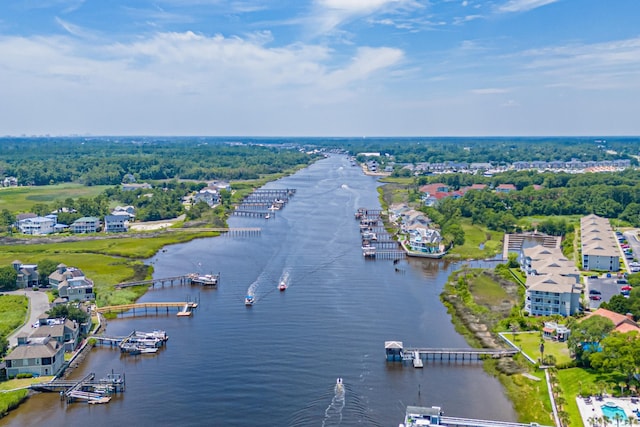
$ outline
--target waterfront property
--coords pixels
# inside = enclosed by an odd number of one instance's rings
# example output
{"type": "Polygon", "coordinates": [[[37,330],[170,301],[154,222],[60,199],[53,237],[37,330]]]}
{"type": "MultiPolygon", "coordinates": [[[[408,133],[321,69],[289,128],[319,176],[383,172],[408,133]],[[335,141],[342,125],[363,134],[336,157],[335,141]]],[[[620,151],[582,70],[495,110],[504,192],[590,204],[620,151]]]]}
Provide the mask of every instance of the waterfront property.
{"type": "Polygon", "coordinates": [[[100,222],[98,218],[94,217],[83,217],[74,221],[70,226],[71,232],[80,234],[89,233],[94,233],[98,231],[100,226],[100,222]]]}
{"type": "Polygon", "coordinates": [[[79,268],[73,267],[68,267],[64,264],[59,264],[54,272],[49,275],[49,283],[52,288],[57,290],[60,298],[66,299],[68,301],[84,301],[95,300],[94,285],[93,281],[85,277],[84,273],[79,268]]]}
{"type": "Polygon", "coordinates": [[[50,336],[32,338],[21,333],[18,337],[18,346],[13,349],[5,358],[7,374],[7,378],[13,378],[20,374],[30,374],[36,376],[47,376],[57,374],[63,366],[64,362],[64,346],[50,336]]]}
{"type": "Polygon", "coordinates": [[[629,418],[633,417],[636,421],[640,415],[640,405],[637,398],[620,398],[588,396],[584,397],[578,396],[576,400],[581,417],[585,426],[595,425],[590,422],[597,419],[601,420],[606,416],[608,420],[608,425],[621,425],[619,426],[629,425],[629,418]]]}
{"type": "Polygon", "coordinates": [[[404,421],[399,427],[419,427],[436,426],[463,427],[544,427],[539,424],[534,422],[526,424],[521,423],[490,420],[484,420],[445,416],[441,408],[437,406],[427,407],[411,406],[407,406],[404,421]]]}

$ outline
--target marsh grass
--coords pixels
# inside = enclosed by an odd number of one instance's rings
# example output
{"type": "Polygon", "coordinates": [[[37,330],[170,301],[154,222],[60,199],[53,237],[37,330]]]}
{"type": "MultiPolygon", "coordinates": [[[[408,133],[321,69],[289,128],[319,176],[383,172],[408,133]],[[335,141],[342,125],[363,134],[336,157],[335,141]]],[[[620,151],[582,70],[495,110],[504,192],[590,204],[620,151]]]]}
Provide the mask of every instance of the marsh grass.
{"type": "Polygon", "coordinates": [[[0,210],[7,209],[13,212],[28,212],[35,204],[44,203],[48,204],[58,201],[63,201],[69,198],[75,199],[80,197],[93,198],[112,186],[87,186],[80,184],[65,183],[67,184],[50,185],[46,186],[31,186],[15,187],[0,189],[0,210]]]}
{"type": "Polygon", "coordinates": [[[4,294],[0,296],[0,337],[6,337],[17,328],[23,324],[28,310],[28,301],[27,297],[19,295],[8,295],[4,294]]]}

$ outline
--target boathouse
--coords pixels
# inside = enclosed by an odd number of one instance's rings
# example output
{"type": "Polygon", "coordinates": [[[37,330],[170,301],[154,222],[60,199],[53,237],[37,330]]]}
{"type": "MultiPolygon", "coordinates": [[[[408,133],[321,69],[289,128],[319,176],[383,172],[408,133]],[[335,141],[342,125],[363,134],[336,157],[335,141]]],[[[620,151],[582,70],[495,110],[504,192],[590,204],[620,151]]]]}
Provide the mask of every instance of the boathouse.
{"type": "Polygon", "coordinates": [[[386,341],[385,344],[386,361],[403,361],[403,342],[399,341],[386,341]]]}

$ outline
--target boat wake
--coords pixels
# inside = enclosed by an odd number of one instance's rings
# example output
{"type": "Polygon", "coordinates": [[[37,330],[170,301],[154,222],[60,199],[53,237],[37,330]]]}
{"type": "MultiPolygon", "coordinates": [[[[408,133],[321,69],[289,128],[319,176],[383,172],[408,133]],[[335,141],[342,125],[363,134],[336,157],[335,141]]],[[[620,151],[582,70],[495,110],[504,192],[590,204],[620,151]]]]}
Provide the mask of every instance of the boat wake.
{"type": "Polygon", "coordinates": [[[331,402],[325,410],[325,415],[322,423],[322,427],[335,426],[339,426],[342,421],[342,412],[345,405],[345,387],[342,381],[342,378],[338,378],[334,387],[334,395],[331,402]]]}

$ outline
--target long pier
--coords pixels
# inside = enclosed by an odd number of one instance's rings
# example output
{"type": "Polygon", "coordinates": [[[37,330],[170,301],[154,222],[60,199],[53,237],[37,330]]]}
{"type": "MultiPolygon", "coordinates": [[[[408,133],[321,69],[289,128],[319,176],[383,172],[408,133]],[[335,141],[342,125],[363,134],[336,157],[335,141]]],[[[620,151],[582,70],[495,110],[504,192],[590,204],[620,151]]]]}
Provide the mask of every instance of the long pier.
{"type": "Polygon", "coordinates": [[[204,286],[217,286],[221,274],[199,275],[195,273],[189,273],[191,274],[169,277],[127,282],[122,282],[115,285],[115,289],[120,289],[137,286],[141,286],[145,285],[151,288],[156,287],[175,286],[196,284],[200,284],[204,286]]]}
{"type": "Polygon", "coordinates": [[[402,341],[387,341],[385,344],[385,352],[387,361],[411,361],[417,358],[427,361],[430,360],[455,360],[481,360],[487,357],[495,358],[510,357],[520,352],[516,348],[503,349],[481,348],[430,348],[404,347],[402,341]]]}
{"type": "Polygon", "coordinates": [[[197,303],[188,301],[184,302],[153,302],[137,303],[109,306],[96,308],[98,313],[122,313],[131,311],[135,317],[136,310],[144,312],[144,315],[147,315],[149,311],[155,311],[155,314],[159,314],[161,310],[166,310],[167,315],[171,309],[177,309],[178,313],[188,310],[190,312],[197,307],[197,303]]]}

